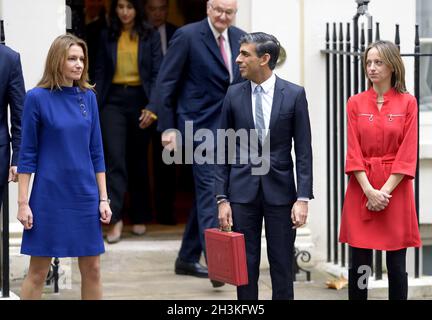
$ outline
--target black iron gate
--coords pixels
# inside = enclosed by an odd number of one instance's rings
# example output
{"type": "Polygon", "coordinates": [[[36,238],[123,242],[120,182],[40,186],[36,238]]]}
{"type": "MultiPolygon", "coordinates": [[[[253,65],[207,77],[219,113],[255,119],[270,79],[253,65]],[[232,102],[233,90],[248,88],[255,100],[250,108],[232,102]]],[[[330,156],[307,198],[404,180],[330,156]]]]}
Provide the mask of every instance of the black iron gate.
{"type": "MultiPolygon", "coordinates": [[[[351,254],[344,244],[339,244],[338,239],[341,212],[346,186],[346,179],[344,171],[346,146],[345,131],[346,126],[345,105],[349,97],[366,89],[366,81],[363,69],[362,57],[367,45],[373,41],[373,34],[375,34],[375,41],[380,39],[380,26],[377,22],[374,29],[371,16],[368,11],[369,0],[355,0],[358,4],[357,12],[353,19],[353,23],[347,23],[345,31],[343,23],[332,23],[332,29],[328,22],[326,28],[326,49],[321,51],[326,57],[326,100],[327,182],[327,261],[346,267],[351,254]],[[362,23],[359,29],[359,19],[362,15],[367,18],[367,33],[362,23]],[[348,260],[346,255],[348,250],[348,260]]],[[[415,25],[415,34],[414,53],[400,54],[404,58],[414,58],[414,93],[419,106],[418,126],[420,117],[420,58],[432,55],[420,53],[419,28],[415,25]]],[[[382,251],[374,251],[374,271],[375,279],[382,279],[382,251]]],[[[419,163],[417,159],[417,168],[415,182],[415,199],[418,222],[420,213],[419,206],[419,163]]],[[[415,248],[414,270],[416,279],[420,276],[420,249],[415,248]]],[[[400,42],[399,25],[395,25],[395,42],[400,49],[400,42]]]]}

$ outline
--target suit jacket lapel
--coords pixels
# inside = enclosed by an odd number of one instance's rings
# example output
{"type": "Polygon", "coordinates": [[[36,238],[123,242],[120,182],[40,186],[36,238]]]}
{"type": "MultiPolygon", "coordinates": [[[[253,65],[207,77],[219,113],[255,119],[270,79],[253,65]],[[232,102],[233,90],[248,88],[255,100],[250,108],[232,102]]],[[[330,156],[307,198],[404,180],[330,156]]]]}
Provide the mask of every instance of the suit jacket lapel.
{"type": "Polygon", "coordinates": [[[115,70],[117,62],[117,49],[118,41],[109,41],[109,47],[111,55],[112,61],[112,67],[115,73],[115,70]]]}
{"type": "Polygon", "coordinates": [[[229,28],[228,31],[230,45],[232,56],[232,64],[233,78],[233,82],[240,76],[239,74],[239,70],[236,63],[237,55],[239,52],[240,48],[239,39],[233,35],[232,28],[229,28]]]}
{"type": "Polygon", "coordinates": [[[269,128],[270,130],[274,128],[275,125],[279,115],[280,110],[284,95],[284,89],[278,77],[276,77],[275,89],[273,99],[271,114],[269,128]]]}
{"type": "Polygon", "coordinates": [[[143,42],[138,39],[138,67],[142,65],[141,60],[142,62],[143,56],[143,47],[142,49],[143,42]]]}
{"type": "Polygon", "coordinates": [[[202,21],[202,28],[201,32],[203,41],[208,48],[210,52],[214,55],[216,59],[219,63],[223,69],[227,71],[225,65],[217,43],[211,30],[209,24],[208,26],[208,22],[207,18],[202,21]]]}
{"type": "Polygon", "coordinates": [[[246,81],[243,86],[243,90],[242,103],[245,107],[245,109],[246,119],[249,126],[249,129],[255,129],[255,125],[252,110],[252,104],[251,89],[251,85],[250,81],[246,81]]]}

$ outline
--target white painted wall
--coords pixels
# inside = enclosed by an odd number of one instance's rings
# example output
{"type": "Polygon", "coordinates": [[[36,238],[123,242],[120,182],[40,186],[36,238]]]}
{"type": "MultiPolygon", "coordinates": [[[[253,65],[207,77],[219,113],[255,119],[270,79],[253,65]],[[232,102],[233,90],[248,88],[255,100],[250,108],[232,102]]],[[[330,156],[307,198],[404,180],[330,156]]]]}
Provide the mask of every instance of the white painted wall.
{"type": "MultiPolygon", "coordinates": [[[[45,0],[41,1],[27,0],[0,0],[0,16],[4,21],[6,45],[12,48],[20,53],[26,89],[28,90],[34,87],[42,76],[45,61],[48,50],[54,38],[61,34],[65,33],[66,28],[65,11],[65,0],[45,0]]],[[[10,219],[11,223],[17,222],[16,218],[17,206],[17,184],[10,184],[10,219]]]]}
{"type": "Polygon", "coordinates": [[[252,9],[250,0],[238,0],[238,11],[236,17],[235,25],[240,28],[246,31],[247,32],[251,32],[251,11],[252,9]]]}
{"type": "MultiPolygon", "coordinates": [[[[315,247],[313,254],[315,259],[326,259],[326,181],[325,170],[326,166],[325,131],[325,58],[319,51],[325,47],[325,22],[351,22],[357,7],[355,0],[238,0],[239,6],[236,25],[249,32],[261,31],[273,34],[279,39],[287,54],[287,59],[284,65],[275,71],[278,75],[288,80],[305,86],[310,108],[314,156],[314,186],[315,200],[311,201],[309,222],[315,247]]],[[[50,44],[57,35],[64,33],[65,27],[65,0],[46,0],[42,1],[26,0],[0,0],[0,15],[5,21],[7,44],[21,53],[25,80],[27,89],[33,87],[41,76],[46,54],[50,44]]],[[[381,39],[394,40],[394,23],[400,24],[402,52],[412,52],[414,39],[415,9],[415,0],[370,0],[369,9],[375,21],[381,22],[381,39]]],[[[422,212],[432,207],[432,199],[427,194],[429,177],[432,177],[432,156],[423,156],[427,158],[422,163],[422,178],[421,183],[422,209],[421,216],[424,222],[432,223],[432,214],[422,212]]],[[[413,61],[406,60],[408,89],[413,93],[413,61]]],[[[16,184],[11,189],[11,216],[15,217],[16,207],[16,184]]],[[[422,140],[427,139],[422,131],[422,140]]]]}
{"type": "Polygon", "coordinates": [[[287,80],[297,83],[301,83],[301,74],[302,48],[301,41],[302,41],[301,6],[302,0],[272,0],[268,1],[258,0],[239,0],[238,5],[239,9],[236,20],[236,25],[244,30],[248,32],[264,32],[275,35],[287,52],[287,58],[285,64],[276,69],[277,74],[287,80]]]}

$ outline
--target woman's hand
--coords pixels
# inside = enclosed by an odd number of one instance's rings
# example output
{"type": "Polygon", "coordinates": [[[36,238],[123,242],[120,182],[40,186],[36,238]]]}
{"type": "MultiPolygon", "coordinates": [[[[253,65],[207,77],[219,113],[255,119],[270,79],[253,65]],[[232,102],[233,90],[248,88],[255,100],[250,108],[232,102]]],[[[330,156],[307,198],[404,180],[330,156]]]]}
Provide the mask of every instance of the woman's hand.
{"type": "Polygon", "coordinates": [[[29,203],[20,203],[18,207],[17,219],[21,222],[24,227],[25,230],[30,230],[33,226],[33,215],[31,209],[28,204],[29,203]]]}
{"type": "Polygon", "coordinates": [[[99,209],[100,215],[101,216],[100,221],[105,224],[109,224],[111,220],[112,214],[112,212],[109,205],[107,201],[100,201],[99,205],[99,209]]]}
{"type": "Polygon", "coordinates": [[[365,194],[368,199],[368,201],[366,205],[369,210],[372,211],[380,211],[384,209],[388,206],[390,199],[392,196],[384,191],[371,188],[371,189],[367,190],[365,194]]]}

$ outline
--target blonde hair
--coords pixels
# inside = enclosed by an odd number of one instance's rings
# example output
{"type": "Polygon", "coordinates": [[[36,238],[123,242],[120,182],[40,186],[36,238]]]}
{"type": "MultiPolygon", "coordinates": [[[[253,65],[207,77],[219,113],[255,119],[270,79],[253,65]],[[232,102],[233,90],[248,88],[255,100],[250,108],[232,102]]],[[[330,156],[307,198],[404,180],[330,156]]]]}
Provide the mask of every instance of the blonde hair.
{"type": "Polygon", "coordinates": [[[79,86],[83,90],[92,89],[95,87],[88,83],[88,50],[85,41],[71,34],[64,34],[66,35],[61,35],[56,38],[51,45],[46,60],[44,72],[42,78],[37,85],[37,87],[48,88],[52,90],[55,89],[60,89],[65,80],[63,73],[63,66],[67,58],[70,47],[74,45],[80,46],[82,48],[84,55],[84,63],[83,72],[81,78],[73,83],[75,86],[79,86]]]}
{"type": "MultiPolygon", "coordinates": [[[[391,80],[391,86],[400,93],[407,93],[405,82],[405,71],[404,64],[401,57],[398,47],[393,43],[389,41],[379,40],[369,45],[366,50],[363,57],[363,62],[365,75],[367,76],[367,56],[369,51],[373,48],[377,50],[381,58],[386,65],[393,70],[391,80]]],[[[368,78],[368,84],[370,88],[372,85],[372,83],[368,78]]]]}

